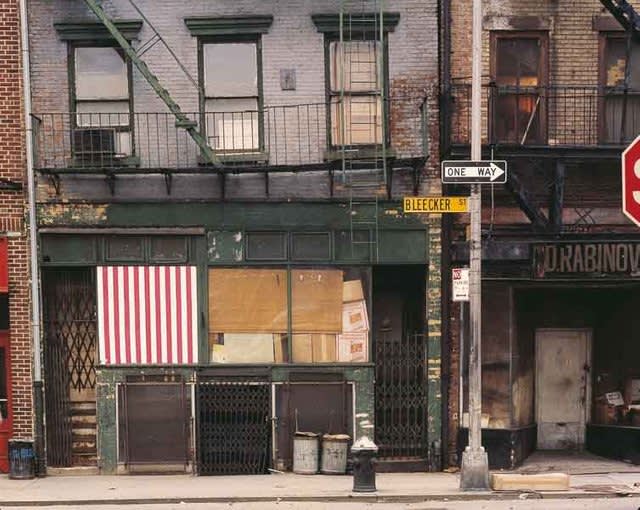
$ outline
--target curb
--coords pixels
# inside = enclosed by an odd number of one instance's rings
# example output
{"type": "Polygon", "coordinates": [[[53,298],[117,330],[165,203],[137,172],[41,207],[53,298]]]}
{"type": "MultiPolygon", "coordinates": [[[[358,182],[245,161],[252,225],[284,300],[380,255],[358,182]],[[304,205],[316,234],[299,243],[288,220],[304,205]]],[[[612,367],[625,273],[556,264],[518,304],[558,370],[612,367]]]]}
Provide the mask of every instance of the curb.
{"type": "Polygon", "coordinates": [[[629,497],[640,497],[640,493],[630,492],[569,492],[565,493],[553,492],[481,492],[479,493],[469,493],[410,495],[392,495],[364,494],[313,496],[299,496],[231,497],[197,497],[175,498],[130,498],[99,500],[28,500],[0,501],[0,505],[7,507],[85,506],[177,504],[184,503],[190,504],[197,503],[247,503],[270,502],[325,502],[344,503],[355,502],[380,503],[418,503],[430,501],[480,501],[499,500],[504,501],[546,499],[560,500],[565,499],[609,499],[629,497]]]}

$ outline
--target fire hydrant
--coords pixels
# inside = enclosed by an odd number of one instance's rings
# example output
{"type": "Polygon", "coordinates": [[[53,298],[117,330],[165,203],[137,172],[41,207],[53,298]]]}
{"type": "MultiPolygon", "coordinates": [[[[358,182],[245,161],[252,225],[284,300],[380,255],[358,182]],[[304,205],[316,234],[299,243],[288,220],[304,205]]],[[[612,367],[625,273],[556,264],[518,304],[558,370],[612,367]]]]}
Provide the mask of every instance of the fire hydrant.
{"type": "Polygon", "coordinates": [[[353,475],[354,479],[353,492],[376,492],[375,475],[375,466],[378,447],[369,438],[363,437],[355,442],[351,449],[353,460],[353,475]]]}

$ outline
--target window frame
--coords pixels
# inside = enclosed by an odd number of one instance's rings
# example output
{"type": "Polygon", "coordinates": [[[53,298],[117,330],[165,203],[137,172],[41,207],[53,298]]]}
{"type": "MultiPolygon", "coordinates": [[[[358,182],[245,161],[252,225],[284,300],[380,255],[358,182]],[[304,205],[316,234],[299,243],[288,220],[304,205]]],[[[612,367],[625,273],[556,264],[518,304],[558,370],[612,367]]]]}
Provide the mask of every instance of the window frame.
{"type": "MultiPolygon", "coordinates": [[[[549,43],[549,33],[545,30],[511,31],[495,30],[490,32],[490,77],[491,83],[489,99],[489,121],[488,130],[490,142],[506,143],[502,140],[497,140],[495,118],[497,114],[495,103],[501,87],[497,82],[498,54],[498,44],[500,40],[527,39],[538,39],[540,54],[538,77],[539,83],[537,87],[526,87],[534,91],[541,99],[539,108],[540,120],[535,140],[528,145],[546,145],[548,138],[548,104],[544,97],[544,91],[548,88],[549,70],[549,57],[548,53],[549,43]]],[[[526,139],[524,144],[517,140],[507,144],[527,145],[526,139]]]]}
{"type": "MultiPolygon", "coordinates": [[[[331,88],[331,43],[340,41],[340,32],[325,32],[324,37],[325,98],[326,112],[326,137],[328,150],[335,151],[342,148],[359,150],[374,149],[382,147],[382,143],[360,144],[336,144],[332,138],[332,123],[331,100],[335,96],[331,88]]],[[[389,71],[388,30],[385,28],[382,43],[383,72],[382,85],[383,95],[381,108],[384,137],[383,142],[386,148],[391,148],[391,141],[389,125],[389,71]]],[[[379,41],[379,33],[374,29],[356,33],[353,37],[343,37],[343,42],[379,41]]],[[[373,97],[372,93],[355,92],[347,94],[351,96],[373,97]]]]}
{"type": "MultiPolygon", "coordinates": [[[[607,85],[607,77],[606,60],[608,47],[611,40],[626,41],[627,37],[626,32],[620,31],[601,31],[599,35],[598,60],[598,94],[599,98],[598,103],[598,140],[600,144],[607,145],[622,145],[633,140],[635,134],[629,135],[625,133],[627,139],[622,142],[608,141],[609,138],[606,121],[606,98],[624,94],[624,90],[616,90],[618,86],[611,86],[607,85]]],[[[640,93],[636,92],[628,92],[629,96],[635,97],[640,99],[640,93]]]]}
{"type": "MultiPolygon", "coordinates": [[[[70,125],[72,131],[80,130],[99,129],[112,129],[117,132],[126,132],[130,133],[131,141],[131,151],[125,158],[135,157],[136,153],[135,129],[134,116],[133,73],[132,63],[115,41],[107,40],[87,40],[85,41],[69,41],[67,45],[67,54],[69,94],[69,110],[71,114],[71,121],[70,125]],[[129,121],[127,125],[100,126],[82,126],[78,124],[77,106],[76,77],[76,48],[114,48],[124,59],[126,70],[127,87],[128,97],[128,115],[129,121]]],[[[102,102],[108,103],[113,102],[120,102],[123,100],[102,100],[102,102]]]]}
{"type": "Polygon", "coordinates": [[[207,138],[206,109],[206,100],[227,99],[243,99],[255,96],[230,96],[210,97],[206,96],[204,45],[211,44],[254,43],[256,48],[257,98],[258,124],[258,149],[245,149],[217,150],[216,154],[223,160],[252,160],[265,153],[264,132],[264,105],[262,51],[262,33],[246,33],[246,34],[198,36],[197,41],[197,60],[198,70],[200,125],[201,134],[207,138]]]}

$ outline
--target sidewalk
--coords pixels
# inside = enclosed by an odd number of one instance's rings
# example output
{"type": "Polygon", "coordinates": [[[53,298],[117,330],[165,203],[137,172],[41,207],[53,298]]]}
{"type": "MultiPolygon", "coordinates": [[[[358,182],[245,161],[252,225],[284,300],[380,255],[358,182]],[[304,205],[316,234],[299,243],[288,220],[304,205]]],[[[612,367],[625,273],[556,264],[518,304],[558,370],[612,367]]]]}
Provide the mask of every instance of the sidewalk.
{"type": "MultiPolygon", "coordinates": [[[[352,493],[352,476],[336,476],[283,474],[244,476],[197,477],[188,475],[122,476],[53,476],[31,480],[11,480],[5,475],[0,477],[0,506],[88,505],[109,503],[136,504],[194,502],[310,501],[351,501],[355,499],[365,501],[414,502],[436,500],[522,499],[533,495],[519,492],[461,492],[458,487],[459,479],[457,474],[439,473],[377,474],[377,493],[352,493]]],[[[595,475],[571,475],[571,489],[566,492],[538,492],[534,497],[553,498],[601,498],[640,495],[640,473],[611,473],[595,475]]]]}

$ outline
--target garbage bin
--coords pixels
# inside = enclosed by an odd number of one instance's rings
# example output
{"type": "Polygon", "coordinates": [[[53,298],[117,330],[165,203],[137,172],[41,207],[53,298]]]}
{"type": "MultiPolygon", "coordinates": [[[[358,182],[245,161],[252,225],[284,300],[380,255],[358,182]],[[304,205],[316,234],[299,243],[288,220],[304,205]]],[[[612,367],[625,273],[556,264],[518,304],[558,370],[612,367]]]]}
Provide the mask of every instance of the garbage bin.
{"type": "Polygon", "coordinates": [[[293,445],[293,472],[299,474],[316,474],[318,471],[319,441],[318,434],[307,432],[296,432],[294,436],[293,445]]]}
{"type": "Polygon", "coordinates": [[[10,439],[8,443],[9,469],[9,479],[33,479],[35,476],[35,460],[33,439],[10,439]]]}
{"type": "Polygon", "coordinates": [[[321,473],[326,474],[346,474],[348,444],[350,440],[350,436],[343,434],[332,435],[326,434],[322,437],[321,473]]]}

